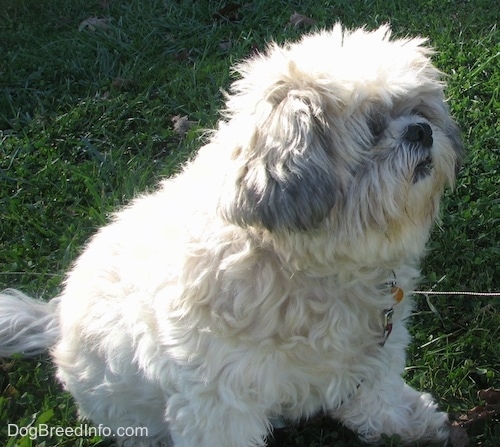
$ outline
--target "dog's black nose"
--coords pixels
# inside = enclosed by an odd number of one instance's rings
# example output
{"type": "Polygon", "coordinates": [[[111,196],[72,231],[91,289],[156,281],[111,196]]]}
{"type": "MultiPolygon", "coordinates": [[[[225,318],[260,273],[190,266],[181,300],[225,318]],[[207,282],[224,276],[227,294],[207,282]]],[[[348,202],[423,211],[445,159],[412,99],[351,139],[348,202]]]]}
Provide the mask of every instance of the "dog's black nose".
{"type": "Polygon", "coordinates": [[[431,127],[426,123],[416,123],[408,126],[404,134],[405,139],[411,142],[419,142],[425,147],[427,148],[433,145],[432,131],[431,127]]]}

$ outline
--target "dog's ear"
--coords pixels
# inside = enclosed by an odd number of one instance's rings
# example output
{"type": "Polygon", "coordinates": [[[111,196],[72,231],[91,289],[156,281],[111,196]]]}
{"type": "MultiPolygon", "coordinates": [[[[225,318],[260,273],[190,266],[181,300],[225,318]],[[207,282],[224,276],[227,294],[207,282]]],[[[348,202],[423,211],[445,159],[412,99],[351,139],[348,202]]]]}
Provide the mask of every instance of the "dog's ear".
{"type": "Polygon", "coordinates": [[[239,147],[235,154],[236,169],[234,173],[230,173],[230,185],[226,184],[225,193],[221,206],[223,216],[228,220],[241,226],[260,226],[272,231],[284,229],[294,231],[303,231],[317,227],[326,217],[334,204],[339,190],[339,171],[332,140],[330,125],[326,117],[327,113],[326,108],[328,103],[318,90],[309,86],[295,86],[285,82],[276,83],[268,92],[265,102],[265,113],[253,123],[246,124],[255,126],[244,147],[239,147]]]}

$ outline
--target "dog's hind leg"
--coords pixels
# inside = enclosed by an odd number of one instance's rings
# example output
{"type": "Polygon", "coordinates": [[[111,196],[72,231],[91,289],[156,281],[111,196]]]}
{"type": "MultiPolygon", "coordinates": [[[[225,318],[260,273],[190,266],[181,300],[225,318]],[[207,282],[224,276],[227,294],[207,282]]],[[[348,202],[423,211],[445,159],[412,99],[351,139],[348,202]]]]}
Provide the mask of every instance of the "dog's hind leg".
{"type": "Polygon", "coordinates": [[[81,345],[74,349],[62,341],[53,352],[54,363],[57,367],[57,377],[67,391],[71,393],[78,406],[80,418],[92,421],[88,428],[100,436],[116,439],[119,445],[129,447],[172,447],[168,424],[165,420],[164,413],[167,397],[158,384],[148,378],[136,365],[128,363],[110,365],[111,362],[104,361],[97,350],[90,350],[81,345]]]}

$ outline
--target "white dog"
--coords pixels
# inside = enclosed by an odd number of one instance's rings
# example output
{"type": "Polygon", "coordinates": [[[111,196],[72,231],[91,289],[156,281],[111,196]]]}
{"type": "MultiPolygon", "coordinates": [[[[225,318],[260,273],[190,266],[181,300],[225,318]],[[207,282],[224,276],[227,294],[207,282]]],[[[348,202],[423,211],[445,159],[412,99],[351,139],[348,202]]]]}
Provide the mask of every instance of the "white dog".
{"type": "Polygon", "coordinates": [[[177,177],[164,181],[156,193],[138,198],[93,237],[67,276],[62,294],[48,304],[25,297],[19,292],[5,291],[0,300],[0,356],[20,351],[28,355],[50,348],[61,384],[75,397],[82,416],[117,432],[119,427],[147,426],[148,437],[116,436],[126,446],[225,447],[263,446],[275,418],[293,421],[325,411],[358,433],[366,442],[378,442],[383,434],[399,434],[407,444],[418,440],[446,441],[449,432],[446,413],[438,412],[432,398],[405,385],[401,377],[405,363],[405,350],[410,338],[404,324],[412,309],[411,291],[415,288],[419,265],[444,187],[453,183],[461,152],[459,135],[444,99],[440,72],[431,64],[424,38],[391,40],[388,26],[371,32],[362,29],[349,32],[340,26],[303,37],[298,43],[270,46],[267,51],[237,66],[240,77],[232,86],[224,118],[208,143],[177,177]]]}

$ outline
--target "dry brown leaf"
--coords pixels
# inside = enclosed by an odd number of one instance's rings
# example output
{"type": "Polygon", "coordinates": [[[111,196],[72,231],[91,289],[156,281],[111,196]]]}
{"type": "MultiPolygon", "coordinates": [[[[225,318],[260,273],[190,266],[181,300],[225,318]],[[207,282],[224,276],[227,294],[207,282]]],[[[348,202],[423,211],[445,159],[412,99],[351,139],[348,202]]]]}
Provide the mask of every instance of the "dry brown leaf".
{"type": "Polygon", "coordinates": [[[500,405],[500,389],[496,389],[489,387],[491,388],[489,388],[485,390],[479,390],[477,394],[480,399],[491,405],[500,405]]]}
{"type": "Polygon", "coordinates": [[[311,26],[317,23],[317,21],[304,15],[294,12],[291,16],[289,22],[289,23],[295,27],[304,26],[311,26]]]}
{"type": "Polygon", "coordinates": [[[3,392],[4,396],[12,397],[16,397],[19,395],[19,391],[12,385],[9,382],[3,392]]]}
{"type": "Polygon", "coordinates": [[[490,418],[497,414],[497,410],[500,409],[500,406],[496,405],[488,405],[484,406],[480,405],[473,408],[467,412],[468,419],[467,423],[471,423],[476,421],[485,420],[490,418]]]}
{"type": "Polygon", "coordinates": [[[231,3],[231,2],[226,5],[218,10],[213,14],[213,19],[217,20],[238,21],[240,18],[239,11],[242,5],[237,3],[231,3]]]}
{"type": "MultiPolygon", "coordinates": [[[[456,433],[457,439],[463,436],[458,429],[466,430],[470,433],[481,429],[485,422],[491,419],[496,418],[500,415],[500,390],[491,388],[478,391],[478,397],[486,402],[486,405],[479,405],[471,409],[465,414],[456,415],[456,420],[452,426],[456,433]]],[[[459,444],[463,441],[457,441],[457,445],[452,443],[453,447],[461,447],[468,444],[459,444]]]]}
{"type": "Polygon", "coordinates": [[[112,88],[125,91],[130,90],[137,86],[137,84],[135,81],[128,79],[117,77],[118,78],[114,78],[111,84],[112,88]]]}
{"type": "Polygon", "coordinates": [[[185,49],[179,51],[174,55],[174,59],[180,62],[191,59],[190,58],[190,51],[189,51],[185,49]]]}
{"type": "Polygon", "coordinates": [[[108,22],[111,20],[108,18],[89,17],[81,22],[78,28],[79,31],[83,31],[83,30],[87,29],[93,32],[94,32],[98,29],[102,29],[104,30],[108,28],[109,28],[108,22]]]}
{"type": "Polygon", "coordinates": [[[184,137],[187,132],[191,129],[196,122],[195,121],[191,121],[189,120],[187,115],[182,116],[180,115],[176,115],[171,118],[171,119],[174,124],[174,132],[182,137],[184,137]]]}

